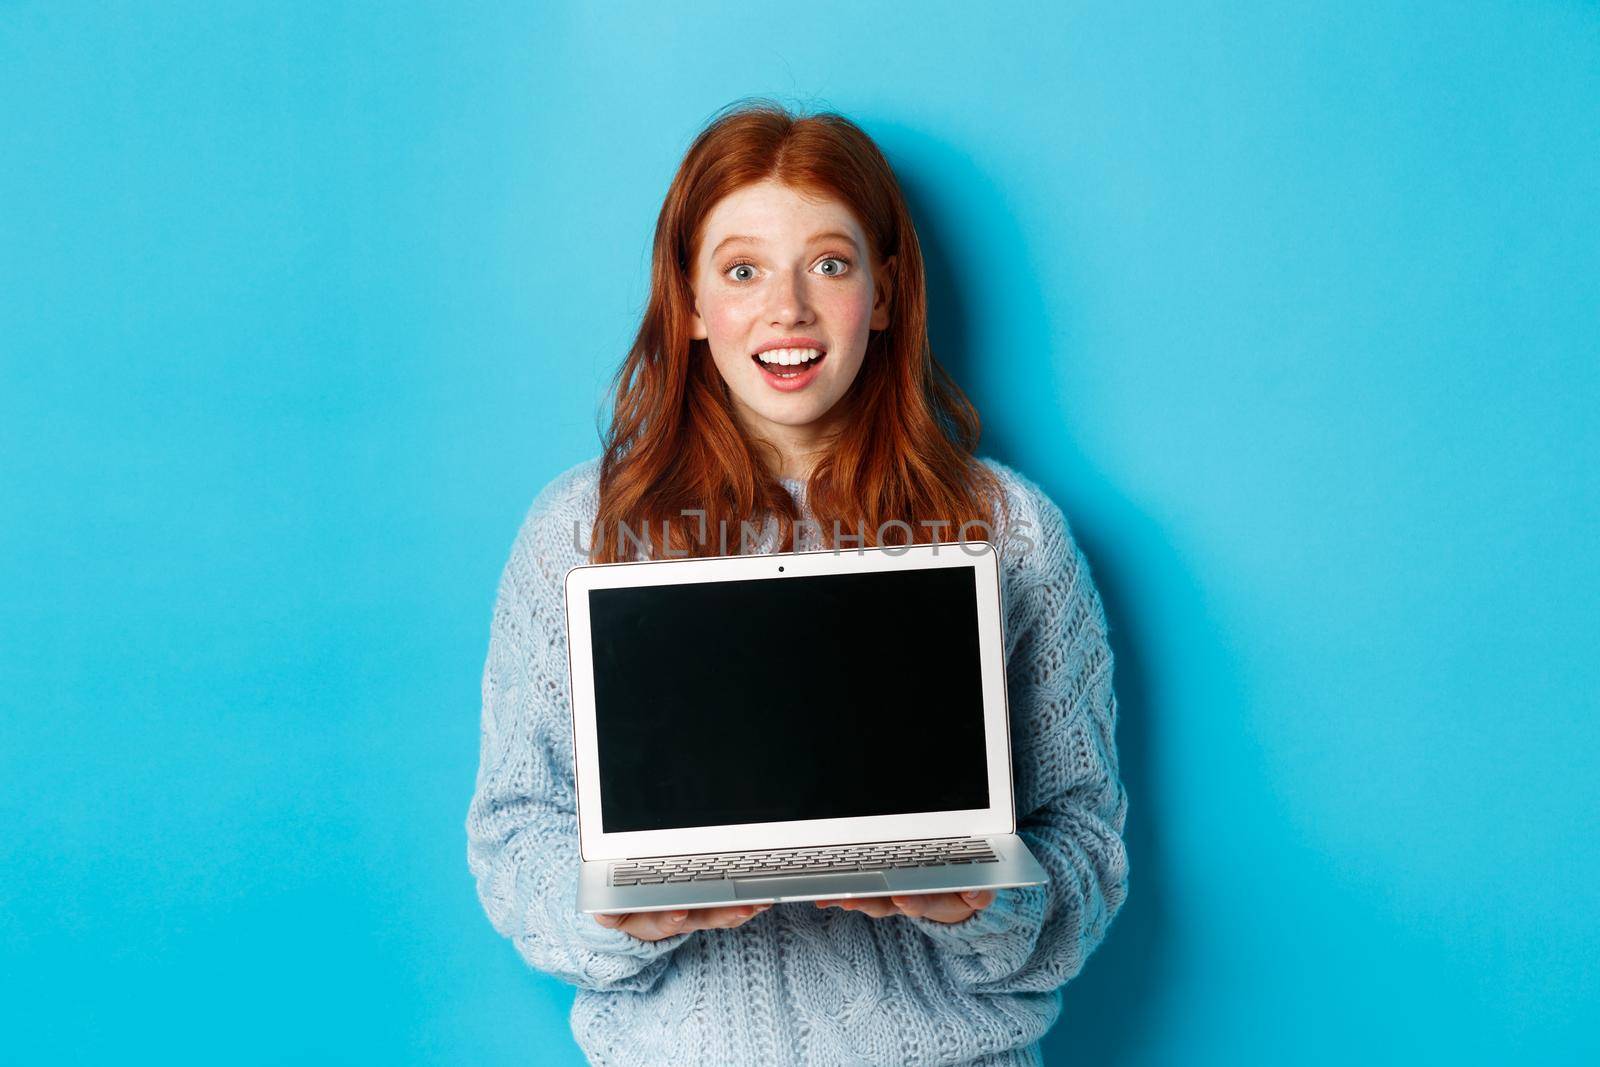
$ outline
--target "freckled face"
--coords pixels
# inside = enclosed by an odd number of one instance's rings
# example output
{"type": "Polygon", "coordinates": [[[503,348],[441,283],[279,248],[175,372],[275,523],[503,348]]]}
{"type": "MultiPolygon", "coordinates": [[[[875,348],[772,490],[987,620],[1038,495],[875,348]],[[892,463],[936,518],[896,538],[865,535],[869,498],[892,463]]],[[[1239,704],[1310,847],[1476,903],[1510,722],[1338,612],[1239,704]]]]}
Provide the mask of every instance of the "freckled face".
{"type": "Polygon", "coordinates": [[[696,298],[692,337],[705,340],[743,420],[759,435],[773,425],[792,428],[820,427],[854,381],[862,364],[870,332],[888,326],[888,295],[882,266],[870,264],[866,238],[851,209],[835,199],[811,199],[777,181],[767,180],[739,189],[718,202],[707,216],[689,281],[696,298]],[[786,364],[758,360],[757,349],[774,342],[784,342],[786,364]],[[821,358],[795,362],[804,348],[822,352],[821,358]]]}

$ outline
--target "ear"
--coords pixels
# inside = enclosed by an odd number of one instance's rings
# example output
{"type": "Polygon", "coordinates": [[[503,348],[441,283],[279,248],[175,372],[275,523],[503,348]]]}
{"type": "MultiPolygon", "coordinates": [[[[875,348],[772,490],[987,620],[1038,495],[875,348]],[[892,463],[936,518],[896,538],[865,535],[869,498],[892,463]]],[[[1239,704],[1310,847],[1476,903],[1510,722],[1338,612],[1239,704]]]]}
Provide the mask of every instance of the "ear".
{"type": "Polygon", "coordinates": [[[699,311],[697,299],[691,285],[690,290],[690,307],[691,339],[708,339],[708,333],[703,319],[699,311]]]}
{"type": "Polygon", "coordinates": [[[889,325],[893,294],[892,276],[896,257],[890,255],[881,267],[873,271],[875,296],[869,328],[873,330],[883,330],[889,325]]]}

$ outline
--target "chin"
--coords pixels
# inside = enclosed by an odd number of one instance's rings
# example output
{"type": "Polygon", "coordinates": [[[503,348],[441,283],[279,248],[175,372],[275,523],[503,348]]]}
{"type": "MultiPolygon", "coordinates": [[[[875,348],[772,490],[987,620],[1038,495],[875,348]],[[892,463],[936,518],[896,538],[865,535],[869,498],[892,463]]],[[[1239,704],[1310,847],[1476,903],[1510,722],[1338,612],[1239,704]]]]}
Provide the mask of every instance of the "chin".
{"type": "Polygon", "coordinates": [[[758,407],[751,404],[752,409],[765,420],[774,424],[792,427],[806,426],[820,419],[831,409],[831,405],[825,406],[808,403],[804,407],[773,409],[769,406],[758,407]]]}

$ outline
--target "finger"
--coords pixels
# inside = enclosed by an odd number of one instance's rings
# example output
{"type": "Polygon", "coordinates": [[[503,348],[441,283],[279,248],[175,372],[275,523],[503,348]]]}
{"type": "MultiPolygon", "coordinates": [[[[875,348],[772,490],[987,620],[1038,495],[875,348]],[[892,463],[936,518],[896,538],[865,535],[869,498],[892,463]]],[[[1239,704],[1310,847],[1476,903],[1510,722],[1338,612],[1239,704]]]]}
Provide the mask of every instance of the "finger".
{"type": "Polygon", "coordinates": [[[968,890],[961,894],[962,900],[974,911],[982,910],[992,904],[996,897],[996,892],[992,890],[968,890]]]}
{"type": "Polygon", "coordinates": [[[638,918],[640,924],[652,941],[661,941],[662,937],[671,937],[675,934],[687,933],[690,928],[690,913],[686,912],[642,912],[638,918]]]}
{"type": "Polygon", "coordinates": [[[855,910],[860,910],[875,919],[881,919],[898,913],[899,910],[889,897],[870,897],[857,899],[855,910]]]}
{"type": "Polygon", "coordinates": [[[752,918],[758,913],[755,905],[729,906],[705,909],[700,918],[704,927],[726,929],[738,926],[752,918]]]}
{"type": "Polygon", "coordinates": [[[698,929],[732,929],[744,924],[770,908],[771,903],[760,904],[716,907],[698,910],[691,914],[690,922],[698,929]]]}
{"type": "Polygon", "coordinates": [[[593,916],[596,922],[602,926],[608,928],[614,928],[620,925],[624,921],[624,916],[620,914],[604,913],[598,913],[593,916]]]}
{"type": "Polygon", "coordinates": [[[894,895],[891,899],[901,913],[913,917],[919,917],[925,915],[930,903],[927,895],[921,894],[894,895]]]}
{"type": "Polygon", "coordinates": [[[725,907],[715,907],[709,908],[695,909],[691,914],[689,922],[696,929],[708,929],[717,928],[725,924],[732,910],[725,907]]]}
{"type": "Polygon", "coordinates": [[[688,912],[683,910],[664,912],[649,912],[635,913],[625,920],[621,928],[626,931],[643,940],[656,941],[685,931],[688,926],[688,912]]]}
{"type": "Polygon", "coordinates": [[[949,924],[963,921],[974,914],[974,910],[961,894],[949,893],[951,894],[941,894],[931,902],[925,917],[931,920],[949,924]]]}
{"type": "Polygon", "coordinates": [[[979,891],[973,890],[954,894],[943,894],[942,898],[932,903],[925,915],[928,919],[945,923],[957,923],[963,921],[992,903],[995,896],[994,891],[979,891]]]}
{"type": "Polygon", "coordinates": [[[972,913],[972,909],[960,895],[955,893],[927,893],[894,898],[905,914],[943,923],[960,921],[972,913]]]}

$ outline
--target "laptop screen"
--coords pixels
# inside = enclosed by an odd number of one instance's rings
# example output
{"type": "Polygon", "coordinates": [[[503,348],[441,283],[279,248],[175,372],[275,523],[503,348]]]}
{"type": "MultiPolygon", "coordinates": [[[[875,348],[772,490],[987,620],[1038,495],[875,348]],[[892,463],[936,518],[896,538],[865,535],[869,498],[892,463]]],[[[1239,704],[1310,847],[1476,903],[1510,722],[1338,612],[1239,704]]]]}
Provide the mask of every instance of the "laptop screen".
{"type": "Polygon", "coordinates": [[[612,833],[751,823],[982,809],[989,806],[974,572],[969,565],[831,575],[590,590],[589,594],[603,832],[612,833]]]}

